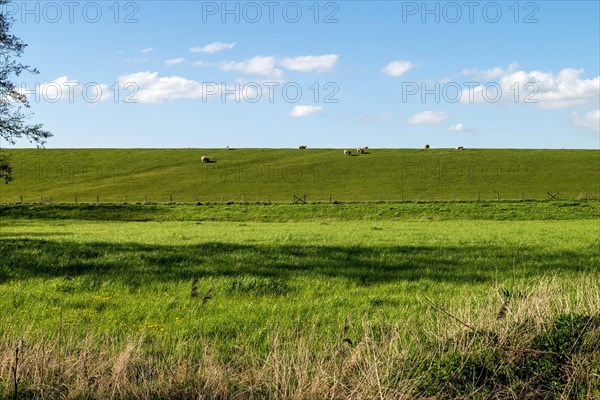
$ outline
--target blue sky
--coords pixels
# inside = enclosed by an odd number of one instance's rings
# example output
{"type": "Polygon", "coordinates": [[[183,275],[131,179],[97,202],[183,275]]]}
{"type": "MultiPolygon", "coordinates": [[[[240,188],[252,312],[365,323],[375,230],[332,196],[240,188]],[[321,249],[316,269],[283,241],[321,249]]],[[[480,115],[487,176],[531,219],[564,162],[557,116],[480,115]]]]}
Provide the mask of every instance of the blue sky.
{"type": "MultiPolygon", "coordinates": [[[[20,77],[32,103],[33,121],[42,123],[55,134],[46,147],[295,147],[303,143],[311,147],[421,147],[425,142],[434,147],[599,148],[600,58],[599,1],[477,2],[336,1],[259,2],[153,1],[53,2],[17,1],[4,10],[16,18],[13,31],[29,45],[22,60],[40,69],[40,75],[20,77]]],[[[18,147],[31,146],[25,141],[19,141],[18,147]]]]}

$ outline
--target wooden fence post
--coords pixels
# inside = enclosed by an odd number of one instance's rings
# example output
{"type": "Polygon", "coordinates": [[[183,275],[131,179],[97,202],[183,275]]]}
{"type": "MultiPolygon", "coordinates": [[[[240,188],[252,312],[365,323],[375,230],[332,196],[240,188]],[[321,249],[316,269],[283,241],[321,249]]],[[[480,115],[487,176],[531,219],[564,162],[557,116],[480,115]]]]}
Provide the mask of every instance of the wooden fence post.
{"type": "Polygon", "coordinates": [[[497,191],[497,201],[501,200],[500,199],[499,193],[497,191]]]}
{"type": "Polygon", "coordinates": [[[99,195],[96,196],[97,203],[99,203],[99,195]]]}

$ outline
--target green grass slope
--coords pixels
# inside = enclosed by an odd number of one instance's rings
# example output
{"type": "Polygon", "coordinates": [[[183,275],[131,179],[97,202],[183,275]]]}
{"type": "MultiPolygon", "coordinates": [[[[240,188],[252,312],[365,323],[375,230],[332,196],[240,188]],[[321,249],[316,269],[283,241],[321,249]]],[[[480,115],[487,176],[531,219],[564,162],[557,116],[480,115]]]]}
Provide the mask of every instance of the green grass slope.
{"type": "Polygon", "coordinates": [[[294,195],[306,195],[309,202],[348,201],[450,200],[501,199],[541,199],[547,197],[547,192],[560,192],[560,199],[600,198],[600,150],[527,150],[505,149],[468,149],[460,152],[453,149],[370,149],[369,154],[344,156],[341,149],[88,149],[16,149],[11,151],[15,181],[0,187],[0,202],[30,202],[46,201],[70,203],[77,202],[143,202],[218,202],[225,201],[268,202],[291,202],[294,195]],[[202,154],[214,161],[206,165],[199,162],[202,154]]]}

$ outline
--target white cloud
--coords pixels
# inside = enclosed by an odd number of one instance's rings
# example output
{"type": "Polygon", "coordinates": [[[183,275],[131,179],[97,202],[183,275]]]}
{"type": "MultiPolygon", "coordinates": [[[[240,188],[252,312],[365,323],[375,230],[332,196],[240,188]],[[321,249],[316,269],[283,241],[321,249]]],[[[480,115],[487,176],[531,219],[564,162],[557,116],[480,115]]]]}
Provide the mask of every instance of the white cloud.
{"type": "Polygon", "coordinates": [[[211,62],[200,61],[196,61],[191,64],[195,66],[207,67],[214,66],[215,64],[211,62]]]}
{"type": "MultiPolygon", "coordinates": [[[[76,80],[69,79],[66,75],[49,82],[40,84],[37,89],[38,95],[42,101],[53,103],[60,101],[76,102],[80,100],[89,103],[96,103],[104,101],[114,96],[107,84],[94,82],[82,83],[76,80]]],[[[20,93],[28,95],[28,93],[21,90],[20,93]]]]}
{"type": "Polygon", "coordinates": [[[158,72],[153,72],[144,71],[118,77],[119,86],[123,87],[127,84],[133,84],[136,90],[132,98],[143,104],[156,104],[181,100],[188,100],[201,99],[204,101],[215,99],[220,99],[223,101],[258,101],[265,97],[265,89],[259,86],[260,92],[257,89],[255,85],[244,86],[244,82],[238,81],[228,85],[224,83],[200,82],[177,76],[160,77],[158,72]]]}
{"type": "Polygon", "coordinates": [[[517,64],[511,64],[507,70],[495,68],[487,71],[465,70],[475,78],[485,76],[494,77],[494,81],[482,82],[477,87],[464,89],[461,96],[461,103],[480,103],[491,102],[505,104],[513,102],[525,104],[536,104],[539,108],[550,109],[568,108],[597,102],[600,94],[600,76],[590,79],[582,79],[583,70],[569,68],[561,70],[558,74],[536,70],[531,71],[515,70],[517,64]],[[483,94],[488,85],[487,98],[483,94]],[[499,86],[500,92],[496,91],[499,86]]]}
{"type": "Polygon", "coordinates": [[[461,123],[457,123],[459,124],[451,125],[448,128],[449,131],[454,132],[463,132],[465,129],[464,125],[461,123]]]}
{"type": "Polygon", "coordinates": [[[141,53],[146,54],[147,54],[153,51],[154,49],[151,47],[147,48],[145,48],[140,51],[141,53]]]}
{"type": "Polygon", "coordinates": [[[168,102],[180,99],[194,99],[201,98],[205,92],[205,88],[202,83],[176,76],[164,77],[159,77],[158,72],[140,72],[122,76],[117,79],[122,87],[125,83],[135,84],[137,88],[137,92],[132,96],[141,103],[148,103],[152,104],[168,102]]]}
{"type": "Polygon", "coordinates": [[[276,67],[276,61],[274,57],[270,56],[256,56],[256,57],[240,62],[225,62],[220,64],[220,69],[227,71],[237,71],[245,73],[265,76],[270,77],[280,77],[283,75],[283,71],[276,67]]]}
{"type": "Polygon", "coordinates": [[[185,62],[185,58],[172,58],[174,59],[169,59],[165,61],[165,65],[170,66],[172,66],[180,64],[184,62],[185,62]]]}
{"type": "Polygon", "coordinates": [[[53,80],[53,81],[41,84],[38,88],[38,93],[42,94],[42,96],[54,97],[55,93],[59,94],[64,90],[69,90],[68,87],[73,86],[80,85],[77,81],[69,79],[67,76],[63,76],[53,80]]]}
{"type": "Polygon", "coordinates": [[[360,115],[358,121],[366,124],[384,122],[382,121],[388,120],[392,117],[392,113],[388,112],[383,112],[385,113],[372,114],[360,115]]]}
{"type": "MultiPolygon", "coordinates": [[[[291,57],[280,59],[273,56],[258,56],[239,62],[224,62],[220,64],[219,69],[226,71],[237,71],[250,74],[266,76],[272,78],[282,78],[284,74],[284,70],[303,72],[326,72],[331,71],[336,67],[339,57],[334,54],[317,56],[305,56],[291,57]]],[[[206,65],[202,63],[199,65],[206,65]]]]}
{"type": "Polygon", "coordinates": [[[307,56],[291,57],[280,60],[279,63],[285,69],[293,71],[308,72],[326,72],[331,71],[336,67],[339,57],[333,53],[328,55],[314,56],[315,55],[307,56]]]}
{"type": "Polygon", "coordinates": [[[407,122],[411,124],[435,124],[440,123],[446,120],[449,116],[449,114],[445,112],[426,111],[421,113],[414,115],[408,118],[407,122]]]}
{"type": "Polygon", "coordinates": [[[293,117],[304,117],[312,115],[320,112],[324,109],[323,108],[319,106],[308,106],[296,105],[291,111],[287,113],[288,116],[293,117]]]}
{"type": "Polygon", "coordinates": [[[396,61],[392,62],[383,68],[381,72],[387,75],[395,77],[399,77],[403,75],[411,69],[417,66],[409,61],[405,61],[399,60],[401,61],[396,61]]]}
{"type": "Polygon", "coordinates": [[[571,120],[574,125],[587,131],[589,131],[597,134],[600,133],[600,109],[596,110],[592,110],[581,116],[578,112],[573,112],[571,115],[571,120]]]}
{"type": "Polygon", "coordinates": [[[210,54],[219,52],[224,50],[231,49],[235,46],[235,42],[230,43],[216,42],[211,43],[201,47],[190,48],[190,51],[196,53],[201,53],[210,54]]]}
{"type": "Polygon", "coordinates": [[[477,68],[469,69],[464,69],[461,71],[463,75],[471,76],[471,77],[479,79],[485,79],[487,80],[497,78],[501,76],[509,74],[515,71],[518,67],[517,63],[514,62],[509,65],[507,69],[500,67],[496,67],[484,70],[481,70],[477,68]]]}

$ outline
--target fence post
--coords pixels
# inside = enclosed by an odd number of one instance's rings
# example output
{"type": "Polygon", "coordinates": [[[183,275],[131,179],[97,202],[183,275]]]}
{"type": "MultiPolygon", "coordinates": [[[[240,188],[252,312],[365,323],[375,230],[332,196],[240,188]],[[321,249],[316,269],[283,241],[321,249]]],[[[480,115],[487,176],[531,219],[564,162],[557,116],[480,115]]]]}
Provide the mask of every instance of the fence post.
{"type": "Polygon", "coordinates": [[[497,194],[497,201],[501,200],[500,199],[498,191],[497,194]]]}
{"type": "Polygon", "coordinates": [[[145,194],[144,197],[144,203],[147,203],[147,194],[145,194]]]}
{"type": "Polygon", "coordinates": [[[524,195],[522,191],[521,194],[521,200],[524,200],[524,195]]]}
{"type": "Polygon", "coordinates": [[[332,201],[332,196],[333,195],[329,194],[329,200],[330,204],[332,201]]]}
{"type": "Polygon", "coordinates": [[[173,201],[173,197],[171,193],[170,195],[170,203],[174,202],[173,201]]]}
{"type": "Polygon", "coordinates": [[[23,197],[24,196],[20,195],[20,202],[23,203],[23,197]]]}
{"type": "Polygon", "coordinates": [[[96,196],[97,203],[99,203],[99,195],[96,196]]]}
{"type": "Polygon", "coordinates": [[[268,203],[271,204],[271,198],[269,193],[268,198],[268,203]]]}

